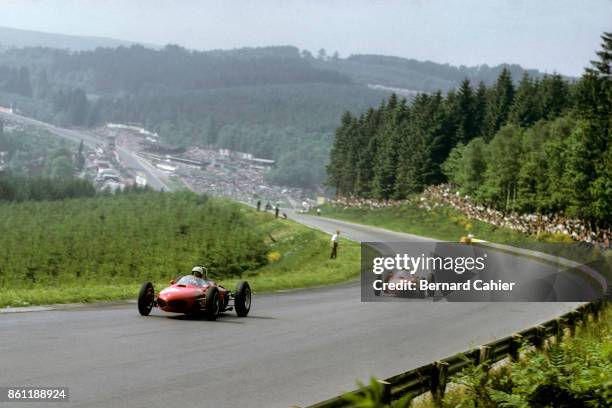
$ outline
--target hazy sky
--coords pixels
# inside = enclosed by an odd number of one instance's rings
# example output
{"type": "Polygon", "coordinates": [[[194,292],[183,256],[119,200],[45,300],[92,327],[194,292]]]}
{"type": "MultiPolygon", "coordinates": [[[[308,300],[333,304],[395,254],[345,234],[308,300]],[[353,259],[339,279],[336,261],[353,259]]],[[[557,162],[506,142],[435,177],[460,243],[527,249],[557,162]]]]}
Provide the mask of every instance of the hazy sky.
{"type": "Polygon", "coordinates": [[[518,63],[528,68],[536,68],[550,72],[556,71],[569,75],[579,75],[599,47],[599,35],[604,31],[612,31],[612,0],[462,0],[300,0],[225,0],[215,1],[193,0],[0,0],[0,25],[67,34],[100,36],[159,44],[174,43],[197,49],[210,49],[273,45],[293,45],[315,52],[323,46],[329,53],[338,50],[343,57],[353,53],[373,53],[399,56],[460,65],[497,64],[503,62],[518,63]]]}

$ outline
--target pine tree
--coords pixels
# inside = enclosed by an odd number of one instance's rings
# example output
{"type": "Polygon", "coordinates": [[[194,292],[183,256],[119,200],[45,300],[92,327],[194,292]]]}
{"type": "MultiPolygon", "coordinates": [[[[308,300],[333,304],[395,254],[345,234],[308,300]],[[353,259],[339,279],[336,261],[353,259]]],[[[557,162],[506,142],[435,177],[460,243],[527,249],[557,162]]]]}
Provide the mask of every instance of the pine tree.
{"type": "Polygon", "coordinates": [[[612,80],[612,78],[607,75],[612,75],[612,32],[604,32],[601,37],[602,41],[603,41],[601,45],[602,49],[596,53],[599,58],[598,60],[592,60],[591,63],[594,66],[587,71],[598,74],[600,76],[605,76],[607,78],[612,80]]]}
{"type": "Polygon", "coordinates": [[[500,74],[496,83],[491,92],[487,105],[484,127],[484,135],[489,141],[507,120],[514,96],[514,87],[509,69],[504,68],[500,74]]]}
{"type": "Polygon", "coordinates": [[[552,75],[547,75],[541,80],[539,88],[540,102],[541,105],[539,109],[543,117],[549,120],[553,119],[561,115],[564,111],[570,107],[569,84],[564,80],[560,74],[554,74],[552,75]]]}
{"type": "Polygon", "coordinates": [[[344,179],[345,177],[343,173],[344,165],[348,155],[348,144],[350,140],[349,129],[353,124],[353,118],[350,112],[347,111],[343,114],[340,127],[336,129],[334,141],[330,153],[330,161],[327,167],[328,179],[327,184],[335,188],[337,194],[341,195],[345,192],[344,179]]]}
{"type": "Polygon", "coordinates": [[[430,97],[426,105],[426,116],[421,124],[426,146],[426,159],[423,170],[423,179],[426,185],[436,185],[447,180],[442,171],[441,166],[448,156],[454,144],[454,136],[452,132],[453,125],[450,121],[440,92],[439,92],[430,97]]]}
{"type": "Polygon", "coordinates": [[[426,147],[424,138],[422,133],[411,124],[407,124],[401,129],[398,148],[398,153],[397,175],[394,188],[394,197],[398,199],[406,198],[409,194],[422,191],[425,184],[423,177],[423,169],[427,160],[426,155],[426,147]]]}
{"type": "Polygon", "coordinates": [[[387,199],[391,197],[393,193],[395,182],[397,166],[397,154],[398,124],[400,120],[399,103],[397,96],[394,92],[385,106],[381,106],[383,124],[377,133],[377,137],[378,146],[374,162],[374,171],[372,183],[372,193],[373,197],[381,199],[387,199]]]}
{"type": "Polygon", "coordinates": [[[612,51],[612,33],[607,32],[602,35],[601,50],[597,52],[599,60],[591,61],[593,68],[589,68],[577,84],[574,91],[575,109],[582,120],[580,129],[571,136],[579,138],[568,166],[572,170],[571,185],[578,188],[577,194],[583,193],[575,198],[574,211],[598,224],[609,225],[612,212],[612,162],[610,158],[612,117],[612,78],[611,73],[612,51]]]}
{"type": "Polygon", "coordinates": [[[365,115],[360,118],[359,132],[357,136],[360,140],[359,145],[359,160],[357,164],[357,173],[354,190],[354,195],[365,197],[370,197],[372,193],[372,184],[374,177],[374,167],[379,145],[379,141],[377,137],[377,133],[381,123],[381,111],[370,108],[365,115]]]}
{"type": "Polygon", "coordinates": [[[516,93],[509,115],[509,121],[523,127],[527,127],[531,125],[541,118],[541,105],[538,97],[539,81],[533,81],[526,71],[518,86],[516,93]]]}
{"type": "Polygon", "coordinates": [[[458,120],[457,125],[457,135],[455,139],[455,143],[468,143],[470,140],[478,135],[478,127],[476,111],[477,105],[476,97],[471,87],[468,79],[464,79],[461,84],[457,94],[455,108],[457,115],[454,121],[458,120]]]}
{"type": "Polygon", "coordinates": [[[486,111],[488,96],[488,90],[486,86],[483,81],[480,81],[475,95],[474,102],[474,131],[476,136],[482,136],[484,131],[484,122],[486,111]]]}

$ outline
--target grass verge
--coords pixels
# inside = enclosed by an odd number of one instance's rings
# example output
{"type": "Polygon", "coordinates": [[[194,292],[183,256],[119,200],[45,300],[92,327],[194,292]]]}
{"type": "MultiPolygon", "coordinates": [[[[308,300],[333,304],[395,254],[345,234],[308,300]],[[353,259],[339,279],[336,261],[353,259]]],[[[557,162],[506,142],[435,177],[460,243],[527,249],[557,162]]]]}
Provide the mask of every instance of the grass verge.
{"type": "Polygon", "coordinates": [[[428,210],[420,208],[416,198],[396,207],[392,207],[375,209],[345,208],[330,206],[325,206],[322,210],[322,216],[363,224],[370,225],[395,231],[404,232],[446,241],[457,241],[462,236],[471,233],[477,238],[493,242],[504,243],[534,243],[538,242],[535,238],[507,228],[498,227],[494,225],[465,217],[462,213],[448,206],[441,206],[428,210]]]}
{"type": "MultiPolygon", "coordinates": [[[[289,220],[275,219],[273,215],[263,212],[259,213],[245,206],[240,211],[247,217],[254,221],[256,236],[264,236],[268,262],[262,267],[244,272],[238,277],[211,277],[223,285],[233,290],[238,280],[248,280],[255,293],[326,285],[339,283],[359,277],[360,244],[342,239],[338,260],[329,260],[329,235],[289,220]]],[[[9,285],[0,286],[0,307],[12,307],[63,303],[92,302],[128,299],[136,299],[139,288],[145,278],[140,277],[128,278],[124,276],[115,280],[106,278],[80,280],[76,279],[66,279],[57,281],[52,284],[35,283],[24,287],[9,285]]],[[[167,274],[152,279],[156,290],[168,286],[170,280],[176,277],[177,270],[169,270],[167,274]]],[[[183,269],[183,273],[189,273],[189,269],[183,269]]]]}
{"type": "MultiPolygon", "coordinates": [[[[359,275],[360,248],[358,243],[346,240],[340,241],[339,260],[329,260],[329,236],[319,231],[313,230],[291,221],[274,221],[271,226],[271,234],[277,241],[271,245],[271,256],[275,257],[274,252],[279,253],[280,258],[256,270],[247,272],[238,278],[219,279],[220,284],[233,290],[239,280],[248,280],[255,293],[329,285],[356,279],[359,275]]],[[[0,307],[12,306],[10,307],[67,303],[83,303],[129,299],[136,299],[141,282],[109,284],[90,282],[77,285],[67,284],[58,287],[10,288],[0,288],[0,307]]],[[[157,290],[169,285],[169,281],[175,277],[169,275],[167,280],[153,282],[157,290]]]]}

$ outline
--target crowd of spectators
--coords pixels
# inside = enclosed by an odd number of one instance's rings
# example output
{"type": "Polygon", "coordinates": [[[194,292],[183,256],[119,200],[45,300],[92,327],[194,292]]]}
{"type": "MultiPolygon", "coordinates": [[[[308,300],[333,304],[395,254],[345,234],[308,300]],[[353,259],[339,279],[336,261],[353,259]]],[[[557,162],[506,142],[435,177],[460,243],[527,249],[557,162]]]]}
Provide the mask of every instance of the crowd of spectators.
{"type": "Polygon", "coordinates": [[[407,201],[405,200],[379,200],[367,198],[349,197],[336,197],[335,199],[331,200],[330,205],[337,207],[349,208],[370,209],[379,209],[381,208],[396,207],[407,201]]]}
{"type": "Polygon", "coordinates": [[[197,148],[193,147],[185,151],[184,157],[206,163],[206,167],[202,169],[188,168],[181,169],[177,174],[193,191],[231,198],[246,203],[253,204],[258,200],[262,202],[262,207],[268,203],[273,207],[280,203],[287,205],[293,201],[300,201],[305,194],[301,189],[284,187],[270,184],[264,179],[269,168],[254,163],[249,159],[236,152],[197,148]]]}
{"type": "Polygon", "coordinates": [[[449,205],[465,214],[467,217],[532,235],[547,234],[563,234],[577,241],[600,246],[609,250],[609,240],[611,232],[609,228],[592,228],[587,223],[577,219],[570,218],[557,214],[548,215],[544,214],[510,212],[506,213],[495,209],[474,203],[469,197],[452,190],[449,185],[429,186],[421,196],[421,206],[430,206],[440,203],[449,205]]]}
{"type": "MultiPolygon", "coordinates": [[[[265,176],[269,169],[269,165],[262,164],[252,160],[252,156],[245,153],[235,152],[225,149],[211,149],[195,147],[190,147],[183,153],[174,155],[203,163],[204,167],[200,168],[173,161],[172,166],[176,168],[176,176],[193,191],[218,196],[226,197],[243,202],[253,204],[258,200],[276,207],[278,203],[285,203],[298,202],[303,199],[304,193],[301,189],[284,187],[270,184],[265,180],[265,176]]],[[[97,136],[101,136],[117,145],[128,149],[134,152],[142,152],[151,144],[146,135],[135,131],[131,129],[117,128],[105,126],[92,130],[97,136]]]]}
{"type": "MultiPolygon", "coordinates": [[[[429,210],[445,205],[455,208],[469,218],[478,220],[498,226],[515,230],[532,235],[549,234],[553,235],[560,234],[569,237],[576,241],[599,246],[604,249],[610,249],[610,240],[611,233],[610,228],[592,228],[588,223],[556,214],[551,215],[527,213],[521,214],[514,212],[505,213],[496,209],[474,203],[470,198],[455,191],[448,185],[429,186],[419,198],[418,207],[429,210]]],[[[332,201],[331,205],[347,208],[358,208],[375,209],[398,206],[406,202],[406,200],[376,200],[372,199],[339,197],[332,201]]]]}

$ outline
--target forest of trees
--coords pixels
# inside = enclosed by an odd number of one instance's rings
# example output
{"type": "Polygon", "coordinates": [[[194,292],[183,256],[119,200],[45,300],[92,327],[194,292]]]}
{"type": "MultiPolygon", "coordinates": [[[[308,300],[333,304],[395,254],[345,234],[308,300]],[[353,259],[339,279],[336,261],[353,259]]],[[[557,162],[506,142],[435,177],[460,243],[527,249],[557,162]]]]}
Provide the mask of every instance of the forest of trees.
{"type": "Polygon", "coordinates": [[[527,70],[516,64],[503,64],[492,67],[485,65],[473,67],[460,66],[456,67],[450,65],[391,56],[375,55],[352,55],[347,58],[330,58],[313,60],[313,66],[337,71],[347,76],[356,82],[368,84],[378,84],[422,92],[434,92],[438,91],[446,92],[455,88],[466,78],[475,83],[484,82],[487,86],[494,83],[502,70],[507,69],[515,78],[520,78],[524,73],[528,73],[531,77],[538,78],[543,75],[537,70],[527,70]]]}
{"type": "Polygon", "coordinates": [[[355,109],[364,108],[362,98],[371,104],[377,101],[381,94],[361,86],[357,86],[346,76],[335,71],[312,67],[311,63],[301,57],[296,47],[275,47],[205,52],[191,51],[175,45],[169,45],[159,51],[139,46],[108,48],[77,52],[45,48],[10,49],[0,53],[0,91],[33,98],[48,106],[50,117],[44,118],[60,125],[71,126],[95,125],[103,121],[123,121],[140,122],[156,130],[168,122],[174,125],[174,132],[165,135],[170,141],[209,142],[210,121],[218,128],[227,125],[262,123],[273,126],[297,126],[306,130],[319,129],[332,130],[334,122],[341,113],[341,104],[355,109]],[[193,127],[198,129],[197,135],[193,133],[193,127]]]}
{"type": "Polygon", "coordinates": [[[43,176],[61,179],[69,179],[75,177],[82,168],[84,161],[82,153],[82,146],[52,137],[43,130],[33,128],[17,129],[5,131],[0,120],[0,152],[4,152],[3,159],[6,163],[2,166],[6,171],[18,176],[39,177],[43,176]]]}
{"type": "Polygon", "coordinates": [[[394,198],[400,199],[421,191],[424,187],[449,181],[459,190],[474,197],[477,201],[506,211],[560,213],[581,218],[600,225],[609,223],[612,218],[612,146],[610,142],[610,127],[612,119],[612,81],[610,77],[612,60],[612,34],[605,32],[601,49],[592,65],[578,81],[570,82],[555,74],[534,79],[526,73],[516,86],[508,70],[503,70],[493,86],[488,87],[481,83],[475,87],[466,78],[458,89],[444,96],[440,93],[419,95],[411,106],[393,95],[379,106],[357,116],[346,112],[336,133],[328,167],[328,184],[336,189],[338,195],[383,199],[394,198]]]}
{"type": "Polygon", "coordinates": [[[15,68],[4,66],[0,66],[0,91],[16,94],[27,97],[32,97],[33,93],[29,69],[26,67],[15,68]]]}
{"type": "Polygon", "coordinates": [[[70,198],[91,197],[96,196],[96,190],[93,184],[87,180],[76,178],[36,177],[18,176],[0,172],[0,202],[5,201],[12,202],[35,201],[49,201],[66,199],[70,198]]]}

